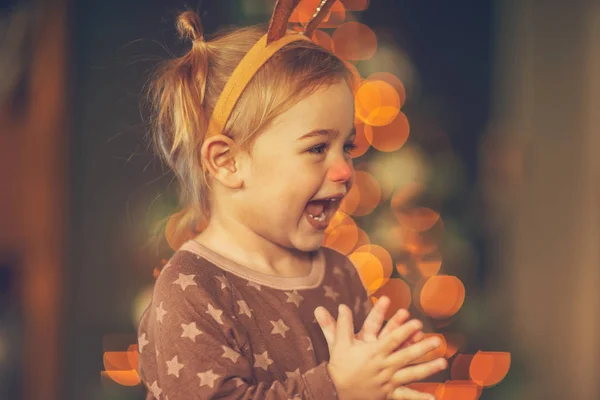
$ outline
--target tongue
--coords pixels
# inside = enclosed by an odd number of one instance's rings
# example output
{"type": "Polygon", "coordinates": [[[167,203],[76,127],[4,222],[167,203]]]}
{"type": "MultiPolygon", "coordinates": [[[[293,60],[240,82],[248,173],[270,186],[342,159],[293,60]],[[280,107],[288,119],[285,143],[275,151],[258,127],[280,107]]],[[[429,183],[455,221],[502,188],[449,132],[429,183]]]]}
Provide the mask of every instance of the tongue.
{"type": "Polygon", "coordinates": [[[307,205],[306,209],[308,213],[316,217],[320,215],[323,212],[324,208],[324,203],[321,201],[312,201],[307,204],[307,205]]]}

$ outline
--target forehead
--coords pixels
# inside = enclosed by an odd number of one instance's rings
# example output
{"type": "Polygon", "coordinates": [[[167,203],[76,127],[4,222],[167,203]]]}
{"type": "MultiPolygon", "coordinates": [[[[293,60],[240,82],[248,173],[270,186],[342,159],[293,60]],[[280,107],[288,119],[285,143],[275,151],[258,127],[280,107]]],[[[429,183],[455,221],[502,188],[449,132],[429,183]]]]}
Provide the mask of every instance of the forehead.
{"type": "Polygon", "coordinates": [[[354,125],[354,98],[351,90],[346,82],[341,82],[320,89],[302,99],[296,104],[275,118],[270,126],[263,135],[268,136],[275,135],[281,139],[296,138],[311,130],[318,129],[335,129],[345,134],[351,131],[354,125]]]}

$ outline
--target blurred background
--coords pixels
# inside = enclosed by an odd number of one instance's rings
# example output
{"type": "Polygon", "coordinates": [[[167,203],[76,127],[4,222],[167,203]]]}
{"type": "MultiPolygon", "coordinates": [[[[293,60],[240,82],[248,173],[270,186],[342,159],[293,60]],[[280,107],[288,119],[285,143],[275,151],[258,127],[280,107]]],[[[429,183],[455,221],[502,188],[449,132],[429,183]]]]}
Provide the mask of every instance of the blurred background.
{"type": "MultiPolygon", "coordinates": [[[[362,83],[363,111],[357,120],[361,145],[354,156],[359,178],[354,206],[344,205],[353,222],[339,223],[358,227],[359,239],[350,244],[331,235],[329,245],[347,251],[359,269],[372,260],[356,249],[370,242],[377,266],[394,285],[392,297],[404,290],[409,297],[395,297],[423,319],[428,332],[445,335],[451,368],[431,381],[479,383],[477,395],[448,395],[443,399],[600,399],[600,212],[600,131],[600,1],[475,0],[471,1],[348,0],[339,2],[316,39],[354,65],[362,83]],[[377,101],[394,103],[391,114],[372,112],[374,93],[392,93],[377,101]],[[427,283],[437,277],[454,277],[452,281],[437,281],[438,298],[427,283]],[[344,23],[359,23],[360,29],[344,33],[344,23]],[[489,367],[486,377],[481,377],[482,364],[489,367]]],[[[148,117],[143,92],[151,71],[160,61],[184,54],[190,46],[177,39],[174,22],[177,12],[190,7],[200,13],[206,32],[269,21],[273,0],[180,1],[176,0],[1,0],[0,35],[0,400],[143,400],[144,391],[135,372],[136,321],[148,303],[154,277],[176,246],[164,237],[165,223],[178,210],[175,179],[154,157],[147,143],[148,117]]],[[[376,284],[367,291],[376,298],[384,292],[376,284]]],[[[362,270],[363,284],[369,285],[370,274],[362,270]]]]}

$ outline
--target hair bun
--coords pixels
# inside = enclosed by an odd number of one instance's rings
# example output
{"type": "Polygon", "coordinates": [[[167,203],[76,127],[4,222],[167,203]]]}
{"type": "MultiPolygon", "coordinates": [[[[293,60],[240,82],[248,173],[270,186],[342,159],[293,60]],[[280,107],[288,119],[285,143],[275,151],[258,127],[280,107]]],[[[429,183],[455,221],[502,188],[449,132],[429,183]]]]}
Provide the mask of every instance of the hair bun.
{"type": "Polygon", "coordinates": [[[203,31],[201,22],[199,16],[195,12],[191,11],[185,11],[178,16],[176,25],[180,36],[183,38],[191,39],[192,41],[203,40],[203,31]]]}

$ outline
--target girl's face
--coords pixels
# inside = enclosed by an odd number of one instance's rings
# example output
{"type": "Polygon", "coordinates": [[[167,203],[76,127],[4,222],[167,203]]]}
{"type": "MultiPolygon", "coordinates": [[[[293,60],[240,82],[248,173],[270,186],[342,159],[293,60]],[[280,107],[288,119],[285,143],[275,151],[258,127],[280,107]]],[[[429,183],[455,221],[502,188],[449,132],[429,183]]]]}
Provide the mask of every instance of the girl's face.
{"type": "Polygon", "coordinates": [[[353,149],[354,133],[354,102],[353,95],[347,83],[342,81],[312,94],[273,120],[272,124],[255,140],[251,155],[244,164],[244,189],[235,194],[238,216],[245,225],[264,238],[279,245],[304,251],[313,251],[321,246],[325,230],[343,197],[349,191],[354,179],[354,169],[349,152],[353,149]]]}

